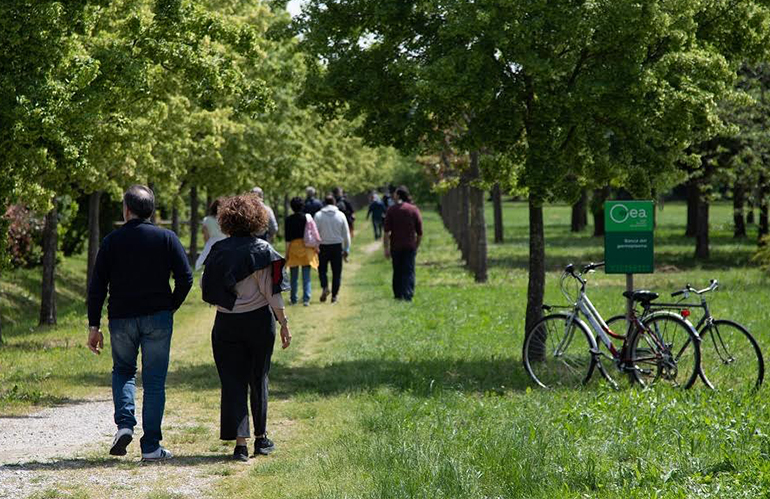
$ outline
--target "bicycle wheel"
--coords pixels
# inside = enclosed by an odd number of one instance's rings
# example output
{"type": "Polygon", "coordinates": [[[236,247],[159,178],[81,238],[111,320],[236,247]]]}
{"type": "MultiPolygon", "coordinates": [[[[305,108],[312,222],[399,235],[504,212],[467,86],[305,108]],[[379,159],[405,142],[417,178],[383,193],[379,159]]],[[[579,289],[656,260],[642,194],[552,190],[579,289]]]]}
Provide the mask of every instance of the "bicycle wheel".
{"type": "Polygon", "coordinates": [[[626,315],[615,315],[605,321],[609,328],[615,333],[619,335],[625,336],[628,331],[628,324],[626,315]]]}
{"type": "Polygon", "coordinates": [[[676,314],[665,312],[657,312],[642,320],[643,328],[634,328],[628,339],[628,354],[627,367],[631,367],[631,377],[643,387],[659,382],[664,382],[677,387],[690,388],[696,380],[700,371],[700,343],[694,328],[687,322],[676,314]]]}
{"type": "Polygon", "coordinates": [[[757,389],[762,385],[764,374],[764,362],[761,350],[757,342],[744,326],[734,321],[719,319],[701,329],[701,358],[702,371],[706,382],[714,389],[757,389]]]}
{"type": "Polygon", "coordinates": [[[591,376],[596,362],[590,350],[596,347],[587,327],[581,320],[565,313],[549,315],[543,318],[534,325],[525,337],[523,348],[523,361],[526,370],[535,383],[544,388],[565,387],[575,387],[586,383],[591,376]]]}

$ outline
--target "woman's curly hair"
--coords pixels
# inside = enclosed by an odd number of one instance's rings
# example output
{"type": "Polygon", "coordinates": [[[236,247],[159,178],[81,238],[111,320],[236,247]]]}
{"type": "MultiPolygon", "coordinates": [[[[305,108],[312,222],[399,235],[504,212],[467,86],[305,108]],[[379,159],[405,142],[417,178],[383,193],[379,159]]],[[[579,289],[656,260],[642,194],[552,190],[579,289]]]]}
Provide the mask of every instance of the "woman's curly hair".
{"type": "Polygon", "coordinates": [[[256,194],[250,193],[247,193],[224,199],[219,205],[217,215],[218,222],[222,231],[227,235],[240,237],[261,235],[266,231],[269,220],[269,215],[262,202],[256,194]]]}

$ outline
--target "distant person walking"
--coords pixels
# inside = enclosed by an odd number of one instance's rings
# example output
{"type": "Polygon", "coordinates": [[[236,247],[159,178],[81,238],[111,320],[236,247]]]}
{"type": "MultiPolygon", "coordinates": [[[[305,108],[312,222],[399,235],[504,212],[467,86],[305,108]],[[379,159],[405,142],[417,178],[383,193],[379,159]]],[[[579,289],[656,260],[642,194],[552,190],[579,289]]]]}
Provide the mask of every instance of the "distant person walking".
{"type": "Polygon", "coordinates": [[[155,208],[154,193],[146,186],[134,185],[125,192],[123,200],[124,225],[104,238],[97,257],[88,291],[88,318],[89,324],[88,347],[98,355],[103,347],[103,335],[100,329],[101,314],[104,301],[109,291],[108,315],[113,364],[112,383],[115,422],[118,428],[109,453],[118,456],[126,455],[126,449],[133,438],[133,428],[137,423],[135,415],[135,382],[138,352],[142,351],[142,377],[143,391],[141,452],[143,461],[159,461],[171,458],[172,454],[160,445],[162,438],[161,426],[165,404],[165,388],[173,324],[173,314],[182,304],[192,286],[192,274],[184,249],[176,235],[171,231],[157,227],[150,220],[155,208]],[[173,275],[175,289],[170,288],[169,279],[173,275]]]}
{"type": "Polygon", "coordinates": [[[419,210],[412,202],[408,189],[404,186],[399,186],[394,193],[395,204],[387,209],[384,225],[384,248],[385,258],[391,258],[393,270],[392,284],[394,296],[397,300],[411,301],[414,295],[415,287],[415,266],[416,254],[421,242],[423,232],[421,214],[419,210]]]}
{"type": "Polygon", "coordinates": [[[273,209],[264,202],[264,191],[259,187],[254,187],[251,192],[257,195],[268,215],[268,222],[265,231],[257,236],[258,237],[272,243],[274,238],[278,231],[278,224],[273,209]]]}
{"type": "Polygon", "coordinates": [[[352,205],[345,195],[344,190],[340,187],[335,187],[332,192],[338,209],[345,215],[348,225],[351,237],[354,237],[354,233],[355,213],[352,205]]]}
{"type": "Polygon", "coordinates": [[[274,444],[267,436],[268,377],[275,338],[275,317],[281,325],[280,334],[283,349],[290,345],[291,337],[281,292],[287,290],[284,267],[285,261],[268,242],[254,236],[265,231],[270,217],[260,199],[252,193],[226,199],[220,208],[218,217],[222,229],[229,237],[213,247],[207,260],[202,280],[203,300],[218,307],[212,332],[213,353],[221,384],[220,435],[221,440],[236,440],[232,459],[248,462],[249,457],[247,440],[250,436],[248,402],[248,394],[251,387],[251,409],[255,436],[254,455],[269,454],[274,448],[274,444]]]}
{"type": "Polygon", "coordinates": [[[348,256],[351,241],[351,237],[347,219],[337,206],[335,198],[331,194],[324,199],[324,207],[316,214],[315,219],[321,238],[319,261],[319,277],[322,288],[320,302],[325,302],[330,293],[328,285],[327,271],[330,264],[332,271],[332,277],[331,302],[336,304],[341,284],[341,279],[343,263],[343,258],[348,256]]]}
{"type": "Polygon", "coordinates": [[[371,216],[373,227],[375,240],[378,240],[382,235],[383,223],[386,207],[377,194],[373,193],[370,196],[370,202],[367,214],[367,220],[371,216]]]}
{"type": "Polygon", "coordinates": [[[323,205],[321,201],[316,198],[316,188],[309,186],[306,189],[306,198],[304,204],[304,212],[312,217],[314,217],[316,213],[322,209],[323,205]]]}
{"type": "Polygon", "coordinates": [[[227,237],[222,233],[217,220],[217,211],[221,200],[217,199],[212,202],[208,214],[202,221],[202,230],[205,244],[201,253],[195,263],[195,270],[200,270],[203,266],[212,246],[217,242],[227,237]]]}
{"type": "Polygon", "coordinates": [[[303,294],[303,305],[308,306],[311,299],[311,269],[318,269],[318,244],[320,244],[320,235],[314,220],[309,214],[303,212],[305,205],[301,197],[296,197],[290,200],[290,206],[294,213],[285,219],[285,229],[287,264],[290,270],[291,294],[291,303],[295,305],[298,301],[298,275],[301,267],[302,272],[303,294]]]}

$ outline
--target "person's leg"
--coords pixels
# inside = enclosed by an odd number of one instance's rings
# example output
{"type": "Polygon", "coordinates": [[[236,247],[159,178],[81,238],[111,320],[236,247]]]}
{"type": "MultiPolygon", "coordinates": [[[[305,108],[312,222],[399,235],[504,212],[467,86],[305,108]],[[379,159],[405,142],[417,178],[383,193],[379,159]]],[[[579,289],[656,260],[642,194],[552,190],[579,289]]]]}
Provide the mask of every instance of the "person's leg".
{"type": "Polygon", "coordinates": [[[343,263],[342,244],[330,246],[333,250],[330,260],[332,271],[332,296],[334,299],[338,295],[341,284],[341,278],[343,263]]]}
{"type": "Polygon", "coordinates": [[[291,289],[290,294],[290,299],[292,304],[296,304],[297,302],[298,275],[299,267],[290,267],[290,285],[291,289]]]}
{"type": "Polygon", "coordinates": [[[327,275],[329,262],[329,251],[330,245],[321,245],[319,253],[319,266],[318,270],[321,289],[328,292],[328,279],[327,275]]]}
{"type": "Polygon", "coordinates": [[[416,256],[416,250],[407,250],[404,255],[404,270],[403,275],[404,279],[403,288],[403,296],[406,301],[411,301],[414,295],[415,288],[416,256]]]}
{"type": "Polygon", "coordinates": [[[248,339],[254,331],[244,330],[249,324],[241,319],[242,314],[226,314],[218,313],[212,333],[212,345],[216,367],[220,378],[221,386],[220,419],[220,440],[234,440],[238,438],[246,438],[250,436],[248,409],[248,394],[250,375],[252,368],[252,355],[250,351],[248,339]]]}
{"type": "Polygon", "coordinates": [[[139,333],[136,319],[131,318],[127,319],[112,319],[108,322],[113,363],[112,378],[112,387],[114,407],[114,421],[119,429],[127,428],[132,430],[137,422],[135,416],[135,379],[137,368],[137,360],[139,348],[139,333]]]}
{"type": "Polygon", "coordinates": [[[251,389],[251,408],[254,427],[254,437],[266,436],[266,428],[268,404],[268,376],[271,364],[271,358],[275,341],[275,323],[272,313],[265,307],[256,312],[261,314],[256,318],[257,324],[252,325],[253,346],[251,350],[253,359],[250,385],[251,389]]]}
{"type": "Polygon", "coordinates": [[[393,273],[392,278],[392,286],[394,298],[399,299],[403,299],[402,270],[403,265],[402,260],[402,252],[397,250],[391,250],[391,257],[393,273]]]}
{"type": "Polygon", "coordinates": [[[142,373],[143,395],[142,420],[143,435],[140,441],[142,453],[151,453],[157,450],[162,439],[161,425],[165,406],[165,384],[168,368],[170,347],[173,328],[173,314],[169,311],[163,311],[152,315],[137,318],[139,329],[142,354],[142,373]]]}
{"type": "Polygon", "coordinates": [[[303,303],[308,304],[311,299],[311,265],[302,266],[303,297],[303,303]]]}

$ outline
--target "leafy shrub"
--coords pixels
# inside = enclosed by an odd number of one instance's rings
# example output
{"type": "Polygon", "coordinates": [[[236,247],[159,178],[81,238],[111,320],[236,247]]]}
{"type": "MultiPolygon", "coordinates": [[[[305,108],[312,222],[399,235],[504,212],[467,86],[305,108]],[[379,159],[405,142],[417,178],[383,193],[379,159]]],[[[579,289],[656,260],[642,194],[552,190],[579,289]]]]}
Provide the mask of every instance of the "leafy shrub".
{"type": "Polygon", "coordinates": [[[33,212],[23,205],[16,204],[8,207],[4,216],[8,223],[7,252],[13,267],[32,267],[40,263],[42,255],[42,249],[41,245],[43,225],[44,221],[33,212]]]}

